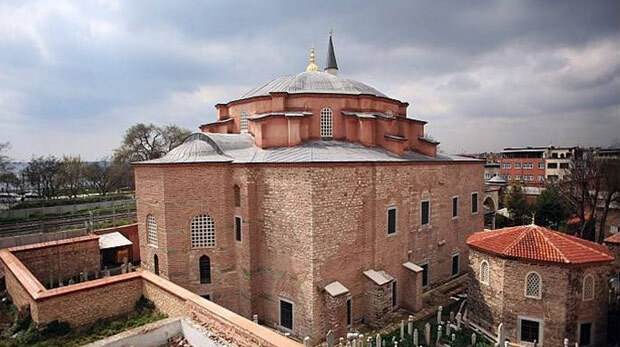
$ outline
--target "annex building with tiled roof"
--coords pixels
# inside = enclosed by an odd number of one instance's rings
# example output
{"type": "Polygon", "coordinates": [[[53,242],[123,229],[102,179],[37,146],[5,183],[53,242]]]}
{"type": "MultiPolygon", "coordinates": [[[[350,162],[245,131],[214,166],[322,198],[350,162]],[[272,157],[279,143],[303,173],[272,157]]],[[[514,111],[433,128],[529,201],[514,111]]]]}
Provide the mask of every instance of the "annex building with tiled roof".
{"type": "Polygon", "coordinates": [[[266,82],[231,101],[216,105],[217,120],[198,126],[200,130],[160,159],[134,163],[141,261],[144,268],[248,318],[257,315],[259,322],[298,337],[311,336],[313,344],[322,340],[329,329],[339,338],[361,323],[380,326],[400,307],[415,312],[422,309],[422,293],[464,274],[467,261],[466,237],[483,227],[482,195],[484,191],[483,161],[439,153],[438,143],[425,135],[425,123],[408,113],[409,104],[391,97],[369,85],[340,75],[333,44],[330,40],[326,68],[321,72],[312,53],[306,71],[266,82]]]}
{"type": "Polygon", "coordinates": [[[608,291],[608,281],[614,254],[605,246],[532,224],[475,233],[468,237],[467,244],[470,248],[469,259],[472,275],[468,300],[469,309],[477,323],[486,329],[492,329],[502,323],[508,339],[516,343],[537,343],[537,346],[561,346],[567,338],[572,346],[577,342],[581,346],[599,346],[606,342],[608,291]]]}

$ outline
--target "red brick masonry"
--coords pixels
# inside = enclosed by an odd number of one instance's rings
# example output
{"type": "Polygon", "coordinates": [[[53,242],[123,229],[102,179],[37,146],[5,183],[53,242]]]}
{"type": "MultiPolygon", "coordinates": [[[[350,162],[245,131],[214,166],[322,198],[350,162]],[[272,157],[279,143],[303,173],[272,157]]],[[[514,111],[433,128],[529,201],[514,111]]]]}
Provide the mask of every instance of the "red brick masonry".
{"type": "MultiPolygon", "coordinates": [[[[302,345],[271,330],[256,324],[165,279],[145,271],[138,271],[47,290],[15,255],[13,249],[2,249],[0,253],[0,259],[6,270],[6,279],[7,289],[15,305],[21,308],[29,306],[34,322],[45,323],[54,320],[66,321],[75,326],[91,324],[97,320],[112,317],[132,311],[136,300],[142,295],[153,301],[158,309],[170,316],[188,316],[197,321],[219,337],[239,346],[286,346],[297,347],[302,345]]],[[[81,238],[53,242],[65,245],[74,242],[86,242],[81,238]]],[[[47,243],[28,246],[30,248],[54,246],[47,243]]],[[[88,237],[96,239],[97,235],[88,237]]]]}

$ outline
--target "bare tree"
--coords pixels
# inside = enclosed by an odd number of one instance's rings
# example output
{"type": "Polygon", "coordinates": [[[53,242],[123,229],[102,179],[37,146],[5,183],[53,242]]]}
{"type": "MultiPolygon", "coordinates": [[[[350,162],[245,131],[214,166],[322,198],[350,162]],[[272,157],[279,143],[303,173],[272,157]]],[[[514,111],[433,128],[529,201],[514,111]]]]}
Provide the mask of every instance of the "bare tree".
{"type": "Polygon", "coordinates": [[[27,178],[31,186],[36,188],[39,195],[49,199],[57,196],[59,190],[60,184],[59,174],[61,169],[61,162],[54,156],[42,157],[32,159],[24,170],[27,178]]]}
{"type": "Polygon", "coordinates": [[[599,219],[599,223],[598,232],[596,238],[596,242],[602,242],[605,236],[605,230],[608,213],[610,208],[613,203],[620,204],[620,159],[613,159],[599,159],[600,161],[601,176],[603,193],[601,198],[602,202],[602,210],[599,219]]]}
{"type": "Polygon", "coordinates": [[[160,127],[153,124],[148,124],[139,123],[129,128],[126,132],[121,147],[115,150],[115,159],[126,162],[142,161],[159,158],[173,148],[180,144],[186,137],[190,135],[190,131],[174,125],[160,127]]]}
{"type": "Polygon", "coordinates": [[[6,142],[7,143],[0,143],[0,175],[3,174],[7,173],[10,169],[10,158],[5,153],[10,147],[10,143],[6,142]]]}
{"type": "Polygon", "coordinates": [[[84,186],[85,163],[83,162],[79,156],[64,156],[60,164],[59,177],[60,183],[65,192],[71,197],[74,198],[79,194],[83,192],[84,186]]]}
{"type": "Polygon", "coordinates": [[[117,169],[109,159],[107,158],[100,161],[87,164],[85,172],[85,177],[90,187],[96,190],[100,195],[105,195],[117,187],[118,178],[117,169]]]}
{"type": "MultiPolygon", "coordinates": [[[[576,235],[583,238],[593,239],[600,242],[603,235],[596,234],[597,207],[607,203],[603,197],[605,196],[604,189],[608,168],[604,161],[597,159],[592,151],[587,151],[580,156],[576,156],[570,167],[570,171],[558,185],[559,192],[566,201],[573,212],[579,219],[579,228],[576,235]]],[[[600,222],[604,225],[606,217],[604,212],[604,217],[600,222]]]]}

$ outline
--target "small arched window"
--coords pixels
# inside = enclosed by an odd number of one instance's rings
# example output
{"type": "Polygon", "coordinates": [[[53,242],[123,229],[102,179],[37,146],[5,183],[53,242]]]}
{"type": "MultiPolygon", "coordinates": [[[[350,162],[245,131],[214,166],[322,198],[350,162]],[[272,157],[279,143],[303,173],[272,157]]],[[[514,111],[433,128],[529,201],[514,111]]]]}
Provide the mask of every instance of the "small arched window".
{"type": "Polygon", "coordinates": [[[586,301],[593,300],[595,295],[595,288],[594,277],[589,274],[584,277],[583,282],[583,286],[582,290],[583,294],[583,301],[586,301]]]}
{"type": "Polygon", "coordinates": [[[234,201],[235,207],[240,207],[241,198],[240,193],[240,188],[238,185],[234,185],[233,189],[234,191],[234,201]]]}
{"type": "Polygon", "coordinates": [[[326,107],[320,111],[320,136],[323,138],[329,138],[333,137],[333,114],[331,109],[326,107]]]}
{"type": "Polygon", "coordinates": [[[204,255],[199,258],[199,267],[200,279],[200,283],[205,284],[211,283],[211,268],[210,259],[208,256],[204,255]]]}
{"type": "Polygon", "coordinates": [[[486,285],[490,284],[489,283],[490,275],[490,271],[488,262],[485,260],[483,260],[480,265],[480,282],[486,285]]]}
{"type": "Polygon", "coordinates": [[[158,243],[157,232],[157,224],[154,216],[150,214],[146,217],[147,240],[147,244],[153,246],[157,247],[158,243]]]}
{"type": "Polygon", "coordinates": [[[213,219],[209,215],[205,214],[194,217],[191,222],[191,247],[194,248],[215,247],[215,225],[213,219]]]}
{"type": "Polygon", "coordinates": [[[526,275],[525,282],[525,296],[531,298],[540,299],[542,292],[542,282],[541,278],[539,274],[535,272],[531,272],[526,275]]]}
{"type": "Polygon", "coordinates": [[[240,132],[247,132],[249,124],[248,123],[248,113],[246,112],[242,112],[240,115],[240,124],[239,122],[240,128],[240,132]]]}
{"type": "Polygon", "coordinates": [[[153,270],[156,275],[159,275],[159,264],[158,257],[159,256],[155,255],[153,257],[153,270]]]}

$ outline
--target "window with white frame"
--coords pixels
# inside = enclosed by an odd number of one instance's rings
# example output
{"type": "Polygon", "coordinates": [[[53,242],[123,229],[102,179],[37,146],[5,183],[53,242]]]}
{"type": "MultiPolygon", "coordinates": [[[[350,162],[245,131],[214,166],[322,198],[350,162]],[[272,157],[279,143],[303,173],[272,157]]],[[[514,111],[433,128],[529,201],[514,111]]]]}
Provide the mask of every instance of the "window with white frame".
{"type": "Polygon", "coordinates": [[[248,113],[246,112],[242,112],[240,115],[240,132],[247,132],[248,130],[248,113]]]}
{"type": "Polygon", "coordinates": [[[542,282],[541,278],[539,274],[535,272],[531,272],[526,275],[525,282],[525,297],[531,298],[540,299],[542,292],[542,282]]]}
{"type": "Polygon", "coordinates": [[[331,109],[329,108],[323,108],[320,112],[320,136],[325,138],[329,138],[333,136],[333,114],[331,109]]]}
{"type": "Polygon", "coordinates": [[[521,167],[521,163],[519,162],[515,162],[514,165],[515,169],[520,169],[521,167]]]}
{"type": "Polygon", "coordinates": [[[595,289],[594,277],[589,274],[584,277],[583,282],[583,291],[582,289],[583,297],[583,301],[587,301],[592,300],[594,299],[595,289]]]}
{"type": "Polygon", "coordinates": [[[483,260],[480,265],[480,275],[479,273],[480,278],[480,282],[487,285],[489,284],[490,272],[489,263],[485,260],[483,260]]]}
{"type": "Polygon", "coordinates": [[[471,194],[471,213],[474,214],[478,213],[478,193],[476,192],[471,194]]]}
{"type": "Polygon", "coordinates": [[[205,214],[194,217],[191,222],[191,247],[194,248],[215,247],[215,225],[213,219],[209,215],[205,214]]]}
{"type": "Polygon", "coordinates": [[[619,226],[617,225],[610,225],[609,228],[610,233],[615,234],[616,232],[617,234],[619,230],[619,226]]]}
{"type": "Polygon", "coordinates": [[[543,162],[539,162],[538,164],[538,168],[541,169],[545,169],[545,163],[543,162]]]}
{"type": "Polygon", "coordinates": [[[158,244],[157,225],[155,218],[153,215],[149,214],[146,219],[147,235],[147,244],[153,246],[157,247],[158,244]]]}

